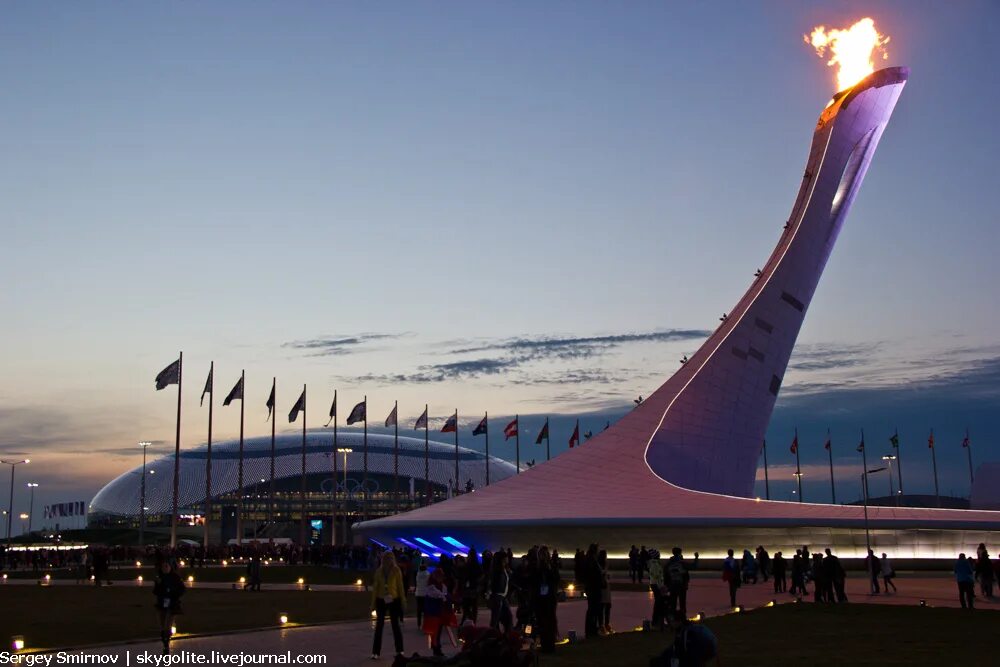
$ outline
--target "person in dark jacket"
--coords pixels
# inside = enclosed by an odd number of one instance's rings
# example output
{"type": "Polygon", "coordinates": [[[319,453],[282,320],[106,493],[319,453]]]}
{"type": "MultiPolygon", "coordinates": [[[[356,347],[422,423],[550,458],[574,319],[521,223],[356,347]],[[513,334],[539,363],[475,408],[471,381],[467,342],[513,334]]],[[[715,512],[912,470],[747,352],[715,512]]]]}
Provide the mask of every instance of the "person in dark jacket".
{"type": "Polygon", "coordinates": [[[490,627],[497,630],[501,624],[505,634],[510,631],[512,624],[512,616],[507,597],[510,591],[510,572],[507,566],[507,553],[501,550],[494,555],[492,563],[493,567],[490,586],[490,608],[491,612],[490,627]]]}
{"type": "Polygon", "coordinates": [[[153,593],[156,599],[155,605],[158,613],[160,629],[160,635],[163,646],[163,653],[168,655],[174,617],[181,612],[180,599],[185,591],[184,583],[167,560],[160,564],[160,573],[157,581],[153,589],[153,593]]]}
{"type": "Polygon", "coordinates": [[[972,563],[972,559],[967,559],[965,553],[960,553],[958,560],[955,565],[954,571],[959,592],[960,602],[963,609],[974,610],[974,571],[972,563]]]}
{"type": "Polygon", "coordinates": [[[470,547],[467,556],[461,579],[462,607],[462,615],[460,624],[464,624],[467,620],[471,620],[473,624],[477,624],[478,618],[479,584],[481,576],[481,568],[475,547],[470,547]]]}
{"type": "Polygon", "coordinates": [[[776,552],[772,560],[772,570],[774,581],[774,593],[782,593],[786,592],[787,583],[786,574],[786,561],[780,551],[776,552]]]}
{"type": "Polygon", "coordinates": [[[549,553],[548,548],[543,546],[538,550],[538,563],[533,584],[535,599],[535,615],[542,653],[550,653],[554,651],[555,639],[558,633],[557,612],[558,593],[560,580],[559,573],[552,562],[549,553]]]}
{"type": "Polygon", "coordinates": [[[584,591],[587,598],[587,603],[585,621],[585,637],[589,638],[598,636],[603,617],[602,596],[602,590],[604,582],[603,572],[598,561],[599,548],[596,543],[590,545],[585,556],[583,576],[584,591]]]}
{"type": "Polygon", "coordinates": [[[848,601],[845,590],[845,584],[846,574],[838,557],[833,555],[830,548],[825,548],[826,557],[823,561],[828,584],[832,586],[833,596],[829,597],[829,601],[833,601],[835,595],[836,602],[840,603],[848,601]]]}

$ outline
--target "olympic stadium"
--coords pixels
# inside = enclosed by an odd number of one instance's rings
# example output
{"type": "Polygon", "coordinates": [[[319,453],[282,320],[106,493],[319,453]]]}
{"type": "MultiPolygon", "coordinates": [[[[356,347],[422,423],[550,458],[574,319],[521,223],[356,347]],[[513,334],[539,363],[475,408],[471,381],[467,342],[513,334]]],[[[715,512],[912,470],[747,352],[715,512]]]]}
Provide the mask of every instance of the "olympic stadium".
{"type": "MultiPolygon", "coordinates": [[[[388,434],[367,434],[367,509],[364,500],[364,436],[360,431],[340,429],[337,436],[337,449],[352,451],[339,453],[333,462],[333,430],[322,429],[306,434],[306,517],[325,532],[336,514],[338,535],[347,526],[362,519],[386,516],[422,505],[425,498],[425,440],[406,437],[398,437],[398,484],[395,475],[394,437],[388,434]],[[332,510],[335,490],[337,509],[332,510]]],[[[244,439],[243,492],[243,535],[297,538],[301,515],[302,433],[285,433],[275,437],[273,509],[270,502],[271,436],[244,439]]],[[[142,465],[123,473],[103,487],[88,505],[88,525],[98,527],[138,527],[144,492],[146,526],[152,529],[170,524],[173,483],[173,452],[145,463],[146,483],[142,490],[142,465]]],[[[211,514],[209,521],[212,542],[225,541],[236,535],[236,509],[239,505],[239,439],[213,443],[211,453],[211,514]]],[[[207,445],[180,451],[178,510],[182,523],[189,527],[201,524],[205,513],[207,445]]],[[[427,442],[427,472],[432,503],[446,499],[455,474],[456,445],[432,441],[427,442]]],[[[487,486],[486,455],[473,450],[458,448],[459,488],[464,491],[469,481],[476,490],[487,486]]],[[[492,483],[515,475],[515,465],[493,456],[489,457],[489,478],[492,483]]]]}

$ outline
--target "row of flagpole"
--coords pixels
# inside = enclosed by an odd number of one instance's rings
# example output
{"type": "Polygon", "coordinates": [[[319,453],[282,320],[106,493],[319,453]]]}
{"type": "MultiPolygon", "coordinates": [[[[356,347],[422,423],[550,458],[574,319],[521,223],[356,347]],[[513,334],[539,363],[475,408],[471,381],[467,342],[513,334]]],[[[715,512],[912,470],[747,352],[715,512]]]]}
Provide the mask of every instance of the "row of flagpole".
{"type": "MultiPolygon", "coordinates": [[[[800,463],[797,427],[789,450],[796,456],[796,473],[798,502],[803,502],[802,491],[802,476],[800,463]]],[[[935,495],[937,506],[941,507],[936,459],[936,454],[933,428],[931,428],[927,443],[931,453],[933,471],[935,495]]],[[[888,440],[895,451],[892,459],[897,461],[897,469],[899,484],[899,494],[903,493],[902,472],[898,428],[888,440]]],[[[829,462],[831,493],[831,502],[836,505],[834,470],[832,452],[832,439],[828,428],[824,449],[828,452],[829,462]]],[[[973,467],[970,437],[968,427],[960,446],[967,451],[970,482],[970,490],[974,480],[974,471],[973,467]]],[[[767,449],[766,440],[762,443],[765,483],[765,493],[766,499],[770,500],[767,449]]],[[[862,455],[864,468],[867,472],[864,433],[862,429],[860,443],[855,450],[862,455]]],[[[890,491],[892,491],[891,464],[890,460],[890,491]]]]}
{"type": "MultiPolygon", "coordinates": [[[[171,522],[171,547],[176,547],[177,531],[183,352],[156,376],[155,385],[157,391],[175,383],[178,387],[178,395],[171,522]]],[[[237,503],[236,532],[239,541],[243,539],[243,503],[245,418],[244,399],[245,371],[241,371],[239,380],[223,401],[224,408],[236,400],[240,401],[239,455],[237,474],[237,503]]],[[[305,544],[307,529],[306,492],[306,468],[307,434],[306,402],[307,386],[303,385],[302,393],[289,412],[289,423],[294,423],[302,412],[301,478],[299,500],[301,512],[299,542],[305,544]]],[[[205,512],[203,527],[203,543],[207,547],[212,506],[211,467],[214,394],[214,362],[210,362],[210,369],[200,400],[203,407],[205,395],[209,395],[205,512]]],[[[271,425],[270,472],[268,511],[268,524],[273,523],[274,514],[276,421],[274,414],[276,403],[276,378],[273,378],[271,391],[265,405],[271,425]]],[[[363,477],[362,486],[364,519],[368,518],[368,494],[367,395],[352,410],[347,419],[347,425],[363,422],[363,477]]],[[[326,427],[333,423],[333,515],[331,525],[331,537],[335,541],[337,505],[336,497],[337,453],[347,454],[350,450],[338,448],[337,431],[338,423],[337,394],[335,390],[326,427]]],[[[431,500],[429,472],[429,430],[428,407],[425,403],[425,408],[414,424],[414,430],[425,430],[425,504],[431,500]]],[[[385,427],[394,426],[394,510],[398,512],[398,433],[398,400],[385,421],[385,427]]],[[[460,484],[459,458],[458,409],[445,420],[441,433],[455,433],[455,466],[454,489],[460,484]]],[[[504,441],[515,438],[516,472],[521,473],[519,414],[504,427],[504,441]]],[[[485,435],[486,485],[490,483],[488,416],[487,412],[472,432],[472,436],[485,435]]],[[[547,417],[535,440],[536,445],[546,444],[546,460],[551,459],[549,421],[547,417]]],[[[572,448],[580,444],[579,419],[567,444],[572,448]]],[[[593,433],[587,432],[583,437],[588,440],[593,433]]]]}

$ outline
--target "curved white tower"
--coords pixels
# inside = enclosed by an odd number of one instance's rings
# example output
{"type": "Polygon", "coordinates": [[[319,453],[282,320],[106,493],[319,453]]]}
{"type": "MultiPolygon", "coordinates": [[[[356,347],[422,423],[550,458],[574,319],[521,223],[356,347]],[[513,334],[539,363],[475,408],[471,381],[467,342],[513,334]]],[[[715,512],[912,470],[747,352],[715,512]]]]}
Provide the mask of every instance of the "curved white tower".
{"type": "MultiPolygon", "coordinates": [[[[846,556],[862,555],[865,541],[862,507],[760,501],[750,499],[762,440],[797,336],[820,277],[909,73],[904,67],[879,70],[833,98],[818,120],[799,192],[776,247],[748,290],[697,352],[648,399],[613,426],[586,443],[524,473],[471,494],[394,517],[358,524],[356,529],[385,543],[447,538],[482,547],[511,546],[518,549],[545,543],[566,550],[598,540],[610,550],[626,550],[629,544],[682,544],[709,557],[723,553],[726,546],[765,544],[786,549],[801,544],[829,544],[846,556]]],[[[988,532],[1000,530],[1000,512],[882,508],[869,508],[872,527],[884,531],[878,544],[900,556],[954,556],[956,546],[984,540],[988,532]]]]}

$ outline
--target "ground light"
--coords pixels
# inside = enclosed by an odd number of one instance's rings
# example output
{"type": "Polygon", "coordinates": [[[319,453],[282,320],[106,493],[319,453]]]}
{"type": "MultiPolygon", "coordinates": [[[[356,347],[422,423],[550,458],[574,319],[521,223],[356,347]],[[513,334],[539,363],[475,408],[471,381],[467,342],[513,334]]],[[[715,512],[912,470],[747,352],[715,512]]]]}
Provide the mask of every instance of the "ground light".
{"type": "Polygon", "coordinates": [[[283,612],[279,615],[279,621],[281,625],[286,625],[289,621],[287,613],[283,612]]]}
{"type": "Polygon", "coordinates": [[[569,592],[573,592],[575,589],[575,584],[571,583],[567,585],[567,591],[569,592]]]}
{"type": "Polygon", "coordinates": [[[305,581],[304,578],[300,577],[297,581],[297,584],[302,585],[306,582],[305,581]]]}
{"type": "Polygon", "coordinates": [[[919,606],[922,607],[926,607],[927,605],[926,600],[924,599],[920,599],[919,602],[919,606]]]}
{"type": "Polygon", "coordinates": [[[377,614],[375,610],[372,610],[370,616],[371,614],[371,618],[375,619],[377,616],[377,614]]]}
{"type": "Polygon", "coordinates": [[[143,577],[140,575],[139,575],[136,580],[139,585],[141,585],[143,581],[143,577]]]}
{"type": "Polygon", "coordinates": [[[363,583],[362,579],[357,579],[355,583],[355,584],[359,586],[363,585],[363,583]]]}
{"type": "Polygon", "coordinates": [[[735,614],[736,613],[743,613],[745,608],[741,605],[737,605],[734,609],[735,614]]]}
{"type": "Polygon", "coordinates": [[[177,629],[176,625],[171,624],[170,632],[172,636],[177,634],[177,629]]]}
{"type": "Polygon", "coordinates": [[[194,578],[191,574],[187,577],[187,581],[189,584],[194,583],[194,578]]]}
{"type": "Polygon", "coordinates": [[[19,635],[12,636],[12,651],[17,652],[23,650],[25,647],[25,640],[23,636],[19,635]]]}
{"type": "Polygon", "coordinates": [[[765,605],[768,607],[772,607],[776,605],[776,600],[772,599],[765,605]]]}
{"type": "Polygon", "coordinates": [[[238,581],[238,583],[243,584],[247,583],[245,577],[241,576],[238,581]]]}

